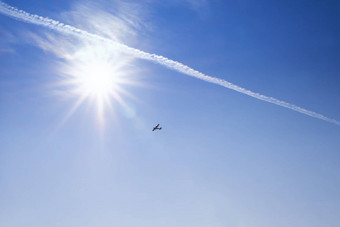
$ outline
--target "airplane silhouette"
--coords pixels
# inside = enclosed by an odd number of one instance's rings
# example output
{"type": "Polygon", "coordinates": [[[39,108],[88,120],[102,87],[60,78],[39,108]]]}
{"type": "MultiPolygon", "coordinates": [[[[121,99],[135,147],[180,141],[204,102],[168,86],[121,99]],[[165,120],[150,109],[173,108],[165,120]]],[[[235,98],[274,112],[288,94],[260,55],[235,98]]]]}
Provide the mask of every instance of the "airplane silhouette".
{"type": "Polygon", "coordinates": [[[158,127],[159,125],[158,123],[153,129],[152,131],[154,131],[158,129],[159,130],[163,129],[161,128],[163,127],[158,127]]]}

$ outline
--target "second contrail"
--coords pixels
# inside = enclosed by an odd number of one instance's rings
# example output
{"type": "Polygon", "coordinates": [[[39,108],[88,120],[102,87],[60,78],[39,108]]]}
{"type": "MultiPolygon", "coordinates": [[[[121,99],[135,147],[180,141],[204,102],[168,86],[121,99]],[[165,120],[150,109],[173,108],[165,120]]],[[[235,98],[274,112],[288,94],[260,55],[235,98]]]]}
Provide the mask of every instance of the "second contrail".
{"type": "Polygon", "coordinates": [[[323,115],[274,98],[263,95],[246,89],[219,78],[208,76],[181,63],[162,56],[145,52],[125,45],[112,40],[71,26],[49,18],[25,12],[0,1],[0,13],[22,21],[43,26],[59,32],[65,33],[83,38],[102,41],[118,48],[122,51],[133,55],[138,58],[148,60],[165,66],[171,69],[196,78],[212,83],[228,88],[263,101],[275,104],[295,111],[309,116],[335,124],[340,125],[339,121],[327,117],[323,115]]]}

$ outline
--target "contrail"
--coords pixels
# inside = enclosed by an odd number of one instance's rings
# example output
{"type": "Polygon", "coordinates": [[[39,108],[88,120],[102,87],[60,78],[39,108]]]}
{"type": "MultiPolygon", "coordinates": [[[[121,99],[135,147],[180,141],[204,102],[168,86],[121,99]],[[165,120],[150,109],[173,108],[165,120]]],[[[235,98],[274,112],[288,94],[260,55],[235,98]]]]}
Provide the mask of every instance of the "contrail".
{"type": "Polygon", "coordinates": [[[121,43],[112,40],[77,28],[60,22],[49,18],[25,12],[0,1],[0,12],[3,14],[25,22],[40,25],[62,33],[64,33],[92,40],[102,41],[118,48],[122,51],[133,55],[138,58],[148,60],[165,66],[171,69],[196,78],[212,83],[228,88],[263,101],[275,104],[309,116],[335,124],[340,125],[339,121],[327,117],[323,115],[274,98],[259,94],[238,86],[222,79],[206,75],[181,63],[162,56],[145,52],[138,49],[132,48],[121,43]]]}

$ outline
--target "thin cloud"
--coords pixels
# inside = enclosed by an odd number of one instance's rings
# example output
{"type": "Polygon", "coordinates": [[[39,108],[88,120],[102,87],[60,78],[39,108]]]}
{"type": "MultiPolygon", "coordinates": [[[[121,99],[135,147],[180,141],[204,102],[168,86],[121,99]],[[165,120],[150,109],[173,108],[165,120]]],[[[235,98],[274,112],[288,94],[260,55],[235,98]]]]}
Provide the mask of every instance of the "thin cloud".
{"type": "Polygon", "coordinates": [[[15,52],[15,50],[13,48],[5,47],[0,46],[0,54],[14,54],[15,52]]]}
{"type": "Polygon", "coordinates": [[[209,76],[191,68],[179,62],[158,55],[145,52],[128,46],[111,39],[107,38],[67,25],[55,20],[28,13],[24,11],[8,5],[0,1],[0,12],[4,14],[23,21],[47,27],[56,31],[76,36],[85,39],[101,41],[113,46],[121,51],[142,59],[148,60],[165,66],[171,69],[196,78],[228,88],[260,100],[284,107],[309,116],[335,124],[340,125],[339,121],[327,117],[323,115],[280,100],[257,93],[246,89],[219,78],[209,76]]]}
{"type": "Polygon", "coordinates": [[[15,35],[14,36],[11,32],[4,30],[0,30],[0,37],[2,37],[2,39],[0,41],[0,54],[13,54],[15,53],[15,49],[11,46],[16,43],[17,43],[17,39],[15,35]]]}
{"type": "Polygon", "coordinates": [[[208,6],[208,1],[206,0],[186,0],[187,4],[189,4],[191,8],[195,10],[199,10],[205,8],[209,7],[208,6]]]}
{"type": "Polygon", "coordinates": [[[133,43],[136,39],[139,31],[149,29],[147,24],[143,19],[147,7],[137,3],[130,2],[119,0],[100,0],[96,1],[83,1],[75,3],[70,11],[62,14],[63,20],[67,21],[82,29],[116,41],[123,41],[127,43],[133,43]]]}

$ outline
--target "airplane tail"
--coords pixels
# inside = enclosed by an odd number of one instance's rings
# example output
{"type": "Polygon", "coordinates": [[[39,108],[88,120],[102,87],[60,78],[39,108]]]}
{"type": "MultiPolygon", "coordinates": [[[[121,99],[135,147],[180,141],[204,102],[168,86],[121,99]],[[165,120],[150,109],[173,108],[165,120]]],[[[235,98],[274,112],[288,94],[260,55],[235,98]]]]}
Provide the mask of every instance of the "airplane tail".
{"type": "Polygon", "coordinates": [[[161,127],[158,129],[161,130],[163,128],[161,127]]]}

